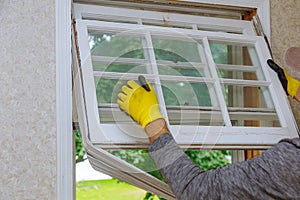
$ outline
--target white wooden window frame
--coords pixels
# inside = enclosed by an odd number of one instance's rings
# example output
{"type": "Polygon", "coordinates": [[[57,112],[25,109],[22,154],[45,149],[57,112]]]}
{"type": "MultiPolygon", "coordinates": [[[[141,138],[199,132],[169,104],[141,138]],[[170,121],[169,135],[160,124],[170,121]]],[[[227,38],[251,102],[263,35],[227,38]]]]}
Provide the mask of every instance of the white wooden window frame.
{"type": "Polygon", "coordinates": [[[252,28],[250,21],[244,21],[225,19],[220,18],[216,20],[216,18],[212,17],[202,17],[189,15],[185,15],[172,13],[157,12],[149,11],[135,10],[132,12],[128,9],[113,8],[112,6],[109,10],[107,6],[96,6],[80,4],[74,4],[75,16],[76,19],[94,18],[95,19],[100,18],[104,18],[107,20],[125,21],[138,24],[149,21],[164,21],[175,25],[190,24],[196,24],[200,27],[204,27],[208,29],[213,29],[217,31],[219,30],[224,31],[234,31],[238,33],[242,33],[252,35],[256,34],[252,28]],[[101,10],[101,13],[98,11],[101,10]]]}
{"type": "MultiPolygon", "coordinates": [[[[226,126],[205,126],[169,125],[169,127],[179,145],[185,148],[190,147],[199,148],[228,149],[267,148],[273,145],[283,138],[288,137],[294,137],[298,134],[295,122],[283,90],[277,90],[276,93],[274,88],[281,88],[277,77],[271,71],[266,64],[266,60],[270,58],[268,50],[262,37],[253,36],[253,32],[249,32],[250,22],[235,20],[199,17],[176,14],[168,17],[170,21],[201,24],[208,21],[211,27],[215,22],[217,28],[221,23],[224,29],[230,28],[233,30],[241,29],[245,30],[242,35],[175,28],[162,27],[158,27],[139,24],[144,18],[148,17],[155,20],[165,18],[162,13],[150,11],[140,11],[124,9],[82,5],[75,4],[75,12],[77,28],[78,40],[83,79],[83,88],[85,92],[86,106],[89,123],[90,138],[93,144],[98,145],[102,148],[147,148],[148,141],[140,127],[136,125],[132,125],[100,124],[98,112],[98,106],[95,91],[94,77],[97,72],[93,72],[92,61],[88,39],[88,29],[92,29],[98,31],[104,30],[121,32],[124,31],[131,31],[148,39],[148,48],[153,48],[151,42],[151,35],[161,35],[167,37],[173,37],[171,29],[179,33],[202,41],[208,61],[208,65],[213,69],[212,79],[204,78],[206,83],[211,83],[216,85],[215,87],[226,126]],[[225,104],[223,95],[221,91],[220,83],[256,86],[264,86],[269,87],[269,91],[272,97],[276,112],[281,124],[281,128],[273,127],[232,127],[227,108],[225,104]],[[213,61],[209,46],[208,40],[214,40],[232,43],[250,44],[255,47],[262,70],[267,81],[255,81],[224,79],[219,79],[215,69],[216,64],[213,61]],[[83,15],[93,16],[99,14],[101,10],[101,15],[106,15],[120,17],[136,18],[137,24],[98,21],[96,20],[82,19],[83,15]],[[119,127],[126,130],[125,134],[119,127]],[[127,133],[133,133],[132,137],[127,133]]],[[[164,106],[164,101],[161,90],[157,89],[159,102],[164,106]]],[[[160,78],[154,74],[155,83],[160,83],[160,78]]],[[[127,77],[137,78],[138,74],[127,74],[127,77]]],[[[151,62],[157,65],[153,54],[151,62]]],[[[162,106],[162,112],[166,115],[166,109],[162,106]]],[[[111,76],[114,76],[118,73],[111,73],[111,76]]]]}
{"type": "Polygon", "coordinates": [[[61,200],[71,200],[76,199],[75,190],[75,174],[74,147],[72,125],[72,78],[71,67],[72,63],[71,61],[72,57],[71,52],[71,16],[72,0],[63,0],[65,1],[55,0],[56,30],[56,96],[56,103],[57,143],[57,166],[56,170],[57,176],[56,183],[56,199],[61,200]]]}

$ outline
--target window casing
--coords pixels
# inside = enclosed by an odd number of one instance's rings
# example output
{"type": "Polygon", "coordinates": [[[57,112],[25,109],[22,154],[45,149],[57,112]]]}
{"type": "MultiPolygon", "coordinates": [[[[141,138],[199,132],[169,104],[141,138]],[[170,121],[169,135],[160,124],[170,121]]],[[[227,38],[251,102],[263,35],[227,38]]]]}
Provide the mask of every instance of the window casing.
{"type": "Polygon", "coordinates": [[[164,13],[97,6],[74,4],[79,61],[75,80],[76,98],[79,115],[80,128],[83,135],[84,144],[91,163],[95,169],[135,185],[169,199],[175,198],[168,186],[153,177],[106,152],[104,149],[146,149],[149,144],[145,134],[130,118],[120,111],[116,103],[116,96],[122,84],[131,79],[137,79],[138,75],[142,74],[154,85],[161,107],[161,111],[166,117],[170,130],[178,144],[183,148],[234,149],[261,148],[266,149],[283,138],[297,136],[297,129],[284,92],[275,74],[266,65],[266,60],[270,57],[264,38],[255,36],[251,22],[238,20],[164,13]]]}

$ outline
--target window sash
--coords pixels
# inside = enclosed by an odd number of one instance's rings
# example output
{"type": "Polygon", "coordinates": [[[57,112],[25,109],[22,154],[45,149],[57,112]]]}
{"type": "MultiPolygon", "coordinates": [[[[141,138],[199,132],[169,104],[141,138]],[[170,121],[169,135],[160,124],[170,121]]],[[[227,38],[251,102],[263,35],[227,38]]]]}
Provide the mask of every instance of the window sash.
{"type": "MultiPolygon", "coordinates": [[[[121,128],[134,135],[137,140],[133,141],[131,136],[127,135],[120,136],[120,127],[114,124],[102,124],[99,126],[98,103],[96,99],[94,79],[94,73],[92,69],[92,59],[102,59],[90,56],[90,50],[87,39],[88,37],[88,28],[99,30],[104,30],[107,28],[111,28],[116,31],[120,31],[129,29],[134,30],[142,27],[142,21],[138,19],[136,24],[103,22],[101,25],[92,21],[82,20],[81,13],[97,15],[100,7],[84,6],[75,4],[75,11],[77,26],[77,31],[80,59],[81,64],[74,62],[77,67],[74,75],[74,79],[76,99],[80,128],[82,133],[84,146],[87,152],[89,160],[95,169],[112,176],[128,182],[141,188],[159,195],[167,199],[176,199],[167,185],[122,160],[118,159],[112,155],[107,153],[104,149],[124,148],[133,149],[142,149],[148,147],[148,140],[140,127],[133,122],[130,124],[122,124],[121,128]],[[113,145],[111,141],[118,142],[113,145]]],[[[281,122],[282,127],[278,128],[250,127],[231,127],[229,115],[233,112],[238,116],[238,111],[247,112],[254,112],[271,113],[275,110],[267,109],[255,109],[227,108],[222,104],[223,114],[228,115],[227,122],[227,126],[171,126],[171,131],[179,145],[183,148],[232,149],[242,149],[253,148],[264,149],[269,147],[284,137],[291,137],[297,135],[296,128],[293,116],[287,102],[284,91],[279,89],[281,87],[275,73],[271,72],[266,66],[263,66],[262,71],[266,76],[266,82],[262,84],[268,84],[269,89],[274,102],[276,112],[281,122]],[[189,135],[185,133],[193,133],[193,135],[189,135]],[[277,93],[274,91],[277,87],[277,93]]],[[[259,60],[262,64],[270,56],[262,38],[256,37],[252,37],[254,34],[250,22],[237,22],[230,20],[204,18],[192,16],[193,20],[198,21],[207,25],[213,24],[211,29],[232,32],[236,31],[248,36],[243,36],[236,34],[217,33],[211,32],[192,30],[197,28],[194,24],[191,30],[187,29],[177,29],[183,33],[203,42],[209,47],[209,40],[226,41],[226,42],[250,44],[254,45],[259,56],[259,60]]],[[[170,37],[173,35],[165,33],[170,29],[163,27],[147,26],[150,28],[141,33],[147,33],[148,35],[158,33],[156,35],[170,37]]],[[[189,19],[184,15],[176,14],[171,16],[170,22],[177,24],[182,20],[189,19]],[[171,17],[178,17],[177,21],[171,17]]],[[[211,52],[205,51],[205,55],[209,58],[210,66],[214,69],[225,66],[217,65],[213,62],[211,52]]],[[[216,85],[220,85],[221,80],[216,73],[209,80],[216,85]]],[[[118,15],[118,12],[110,12],[111,8],[104,7],[100,10],[109,14],[118,15]]],[[[137,59],[122,60],[123,58],[118,62],[134,63],[142,61],[137,59]]],[[[238,65],[231,65],[231,70],[239,71],[238,65]]],[[[160,80],[160,76],[146,75],[150,78],[160,80]]],[[[221,100],[222,94],[220,88],[217,89],[221,100]]],[[[163,100],[161,91],[158,95],[161,102],[163,100]]],[[[248,71],[254,70],[249,67],[242,69],[248,71]]],[[[125,12],[124,17],[129,16],[131,12],[125,12]]],[[[117,74],[112,73],[107,76],[116,76],[117,74]]],[[[209,108],[201,107],[203,112],[209,108]]],[[[159,20],[166,15],[161,14],[159,20]]],[[[112,105],[113,107],[118,109],[117,105],[112,105]]],[[[239,83],[239,80],[234,80],[235,83],[239,83]]],[[[156,61],[157,66],[161,61],[156,61]]],[[[163,109],[166,115],[165,106],[163,109]]],[[[117,16],[118,19],[123,17],[117,16]]],[[[107,58],[108,63],[110,58],[107,58]]]]}
{"type": "MultiPolygon", "coordinates": [[[[189,26],[194,24],[207,30],[223,31],[234,32],[238,33],[243,34],[255,35],[254,29],[252,29],[250,21],[246,21],[231,19],[226,19],[211,17],[205,17],[189,15],[177,14],[174,13],[170,14],[163,12],[154,11],[138,10],[122,8],[122,9],[114,7],[98,6],[82,4],[74,4],[75,16],[76,19],[101,19],[104,21],[120,22],[121,21],[128,24],[133,23],[137,24],[161,22],[162,20],[164,24],[168,23],[174,25],[180,26],[188,24],[189,26]],[[101,14],[99,14],[99,10],[101,10],[101,14]]],[[[194,26],[190,26],[191,29],[194,26]]]]}
{"type": "MultiPolygon", "coordinates": [[[[274,74],[270,73],[268,67],[262,64],[262,71],[266,77],[266,81],[260,81],[229,79],[223,79],[219,78],[216,70],[216,65],[213,61],[209,46],[209,40],[225,42],[228,44],[236,44],[251,45],[256,49],[258,56],[258,62],[263,63],[270,57],[268,51],[262,38],[255,36],[230,34],[226,33],[200,31],[196,30],[179,29],[175,29],[182,34],[188,35],[192,38],[202,41],[205,51],[205,55],[212,74],[212,78],[200,77],[185,77],[188,81],[205,82],[211,82],[215,87],[217,97],[226,127],[217,127],[218,133],[214,133],[213,128],[209,127],[192,127],[192,130],[186,126],[179,128],[175,126],[170,126],[171,130],[180,146],[187,146],[186,140],[182,140],[180,135],[185,135],[187,130],[191,130],[202,139],[190,141],[192,146],[199,147],[207,146],[217,148],[228,148],[228,145],[233,148],[240,148],[228,142],[225,138],[230,136],[234,138],[234,144],[244,144],[245,146],[240,145],[241,148],[249,147],[255,147],[266,148],[274,144],[283,137],[296,136],[297,133],[295,123],[282,90],[275,92],[274,87],[280,88],[280,84],[274,74]],[[276,112],[280,121],[282,127],[278,128],[252,127],[248,128],[244,127],[232,127],[229,111],[225,103],[221,87],[223,83],[235,85],[262,86],[268,87],[274,102],[276,112]],[[203,140],[205,137],[218,138],[218,144],[209,140],[203,140]],[[231,134],[227,128],[240,131],[231,134]],[[257,139],[258,135],[261,138],[265,138],[265,142],[257,139]],[[272,137],[265,133],[270,133],[272,130],[272,137]],[[247,136],[250,134],[256,135],[256,137],[247,136]],[[285,99],[285,101],[279,101],[279,99],[285,99]]],[[[93,102],[88,101],[88,111],[90,117],[89,121],[93,131],[91,131],[91,141],[105,148],[115,148],[115,145],[108,145],[112,140],[120,144],[120,148],[123,146],[134,148],[138,142],[140,147],[147,148],[148,144],[147,138],[139,138],[138,141],[121,132],[123,128],[127,132],[135,133],[134,137],[143,135],[141,128],[133,125],[128,129],[125,124],[117,125],[99,124],[98,106],[95,94],[94,76],[100,75],[103,77],[113,77],[117,78],[122,75],[115,72],[94,72],[92,68],[92,59],[87,41],[89,28],[95,31],[107,30],[120,31],[128,31],[139,30],[139,32],[135,31],[135,34],[146,38],[147,48],[153,49],[151,38],[152,34],[155,35],[175,38],[171,33],[170,28],[148,26],[136,24],[124,24],[108,22],[103,22],[87,20],[77,20],[77,27],[81,59],[83,66],[82,70],[84,82],[86,99],[93,99],[93,102]],[[115,129],[111,128],[115,125],[115,129]]],[[[161,80],[167,79],[172,80],[177,80],[177,76],[173,76],[158,75],[157,71],[152,74],[144,75],[158,85],[160,85],[161,80]]],[[[156,90],[163,114],[168,117],[165,105],[161,88],[157,87],[156,90]]],[[[154,53],[150,54],[150,62],[155,65],[157,70],[157,64],[154,53]]],[[[136,78],[138,74],[128,74],[128,78],[136,78]]],[[[194,138],[193,133],[189,137],[194,138]]],[[[139,62],[142,60],[134,60],[139,62]]],[[[181,37],[176,35],[176,38],[181,37]]]]}

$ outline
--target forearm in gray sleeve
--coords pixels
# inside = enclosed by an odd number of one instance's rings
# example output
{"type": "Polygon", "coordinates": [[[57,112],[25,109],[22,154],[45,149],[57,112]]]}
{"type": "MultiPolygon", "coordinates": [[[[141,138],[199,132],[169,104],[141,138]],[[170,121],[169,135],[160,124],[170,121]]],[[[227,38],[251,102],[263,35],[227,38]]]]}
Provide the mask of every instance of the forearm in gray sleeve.
{"type": "Polygon", "coordinates": [[[196,185],[198,186],[192,192],[194,197],[201,189],[199,186],[205,187],[205,183],[207,180],[206,175],[200,176],[204,171],[192,162],[178,146],[170,134],[164,134],[154,141],[151,146],[149,152],[156,164],[158,169],[159,169],[174,193],[178,199],[188,199],[188,196],[186,196],[185,191],[190,190],[188,187],[192,187],[196,184],[192,182],[197,177],[198,181],[204,182],[204,185],[199,182],[196,185]]]}
{"type": "Polygon", "coordinates": [[[300,163],[300,148],[289,142],[284,141],[267,151],[262,155],[251,160],[218,168],[214,170],[204,171],[192,162],[179,147],[174,140],[170,133],[162,135],[151,144],[149,152],[162,174],[178,199],[182,200],[215,199],[241,199],[245,200],[250,199],[300,199],[300,194],[298,194],[300,190],[300,163]]]}

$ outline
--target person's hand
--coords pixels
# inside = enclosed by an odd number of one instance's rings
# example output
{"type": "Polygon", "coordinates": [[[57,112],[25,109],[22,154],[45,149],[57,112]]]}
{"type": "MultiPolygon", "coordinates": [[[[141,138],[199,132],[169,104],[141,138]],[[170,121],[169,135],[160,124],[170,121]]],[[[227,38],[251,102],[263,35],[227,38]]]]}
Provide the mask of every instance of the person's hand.
{"type": "Polygon", "coordinates": [[[293,98],[294,98],[297,92],[299,87],[300,87],[300,82],[297,80],[293,78],[283,69],[279,66],[271,59],[270,59],[268,60],[267,61],[268,65],[276,72],[281,83],[286,93],[293,98]]]}
{"type": "Polygon", "coordinates": [[[164,118],[160,111],[159,105],[156,94],[151,84],[142,76],[140,76],[139,79],[140,84],[132,80],[128,81],[127,84],[122,87],[122,91],[118,95],[118,102],[120,109],[127,113],[135,121],[139,124],[144,128],[150,123],[158,119],[164,118]]]}

